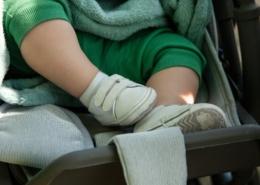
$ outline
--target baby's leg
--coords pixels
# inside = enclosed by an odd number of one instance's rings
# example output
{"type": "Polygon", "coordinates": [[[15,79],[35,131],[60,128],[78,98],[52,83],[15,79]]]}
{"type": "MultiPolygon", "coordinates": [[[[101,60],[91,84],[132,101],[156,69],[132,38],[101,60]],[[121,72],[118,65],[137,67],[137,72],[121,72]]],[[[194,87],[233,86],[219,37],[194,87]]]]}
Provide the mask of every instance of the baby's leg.
{"type": "Polygon", "coordinates": [[[185,132],[189,132],[226,127],[227,120],[223,111],[215,105],[203,103],[204,104],[194,104],[196,97],[201,77],[201,73],[205,65],[205,61],[199,50],[190,42],[179,36],[172,34],[169,32],[163,32],[149,42],[151,44],[146,48],[147,58],[155,62],[151,65],[152,69],[147,71],[152,71],[152,75],[148,80],[147,85],[155,89],[157,93],[157,107],[136,124],[134,131],[136,132],[152,130],[165,127],[178,126],[185,132]]]}
{"type": "Polygon", "coordinates": [[[79,97],[88,86],[99,70],[91,63],[87,57],[82,51],[78,43],[76,35],[73,28],[68,22],[61,20],[51,20],[43,23],[39,25],[26,35],[21,45],[21,50],[22,54],[26,61],[28,65],[43,76],[68,92],[75,97],[79,97]]]}
{"type": "Polygon", "coordinates": [[[188,68],[180,67],[171,67],[173,68],[166,69],[159,72],[155,74],[148,80],[147,85],[155,89],[157,93],[157,105],[162,105],[183,104],[193,104],[195,100],[197,93],[199,85],[199,79],[197,74],[192,70],[188,68]]]}
{"type": "Polygon", "coordinates": [[[168,69],[163,70],[153,75],[149,80],[147,84],[156,90],[158,96],[157,107],[152,111],[145,117],[137,123],[134,130],[136,132],[152,130],[166,127],[177,126],[181,128],[183,132],[192,132],[211,129],[218,128],[226,127],[228,123],[224,113],[221,109],[214,105],[205,103],[201,104],[194,104],[198,88],[199,81],[198,76],[194,71],[188,68],[180,67],[173,67],[168,69]]]}

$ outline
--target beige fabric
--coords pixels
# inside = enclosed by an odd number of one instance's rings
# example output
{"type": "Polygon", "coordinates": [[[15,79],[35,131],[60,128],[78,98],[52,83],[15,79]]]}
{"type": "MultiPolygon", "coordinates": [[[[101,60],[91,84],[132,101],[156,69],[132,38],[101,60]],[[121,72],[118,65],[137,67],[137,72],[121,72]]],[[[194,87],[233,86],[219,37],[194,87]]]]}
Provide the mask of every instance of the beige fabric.
{"type": "Polygon", "coordinates": [[[184,140],[184,138],[178,126],[166,129],[162,129],[149,132],[145,132],[130,134],[125,134],[116,136],[113,140],[116,145],[118,154],[120,158],[121,163],[123,167],[125,179],[128,185],[186,185],[187,177],[186,154],[184,140]]]}

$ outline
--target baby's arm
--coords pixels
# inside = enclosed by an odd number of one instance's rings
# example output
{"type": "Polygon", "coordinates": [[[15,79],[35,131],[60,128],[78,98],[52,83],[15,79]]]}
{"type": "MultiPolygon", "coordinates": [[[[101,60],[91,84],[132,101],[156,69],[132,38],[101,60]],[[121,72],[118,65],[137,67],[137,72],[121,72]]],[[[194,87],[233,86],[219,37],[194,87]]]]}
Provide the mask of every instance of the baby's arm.
{"type": "Polygon", "coordinates": [[[22,54],[29,66],[46,78],[54,83],[75,97],[79,97],[88,86],[99,70],[93,65],[82,51],[80,47],[74,30],[71,25],[67,21],[61,20],[51,20],[38,25],[27,34],[23,40],[21,44],[21,50],[22,54]]]}

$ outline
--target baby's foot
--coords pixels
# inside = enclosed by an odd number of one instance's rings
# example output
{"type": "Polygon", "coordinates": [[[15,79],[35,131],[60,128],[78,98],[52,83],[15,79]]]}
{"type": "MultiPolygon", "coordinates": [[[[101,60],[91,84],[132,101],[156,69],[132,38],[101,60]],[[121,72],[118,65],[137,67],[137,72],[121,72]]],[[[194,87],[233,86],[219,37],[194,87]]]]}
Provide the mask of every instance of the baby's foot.
{"type": "Polygon", "coordinates": [[[218,107],[214,105],[202,103],[203,104],[185,105],[181,105],[161,106],[157,107],[137,123],[134,129],[134,132],[148,131],[151,130],[170,127],[175,126],[179,126],[184,133],[206,130],[219,128],[223,128],[228,126],[228,122],[226,117],[223,111],[218,107]]]}
{"type": "Polygon", "coordinates": [[[104,125],[117,126],[125,126],[133,124],[137,121],[141,119],[147,113],[152,110],[155,104],[156,97],[156,93],[153,89],[133,82],[119,75],[113,75],[109,77],[103,75],[102,79],[95,88],[91,87],[86,90],[84,94],[80,98],[81,102],[88,107],[89,112],[93,114],[95,118],[99,121],[104,125]]]}

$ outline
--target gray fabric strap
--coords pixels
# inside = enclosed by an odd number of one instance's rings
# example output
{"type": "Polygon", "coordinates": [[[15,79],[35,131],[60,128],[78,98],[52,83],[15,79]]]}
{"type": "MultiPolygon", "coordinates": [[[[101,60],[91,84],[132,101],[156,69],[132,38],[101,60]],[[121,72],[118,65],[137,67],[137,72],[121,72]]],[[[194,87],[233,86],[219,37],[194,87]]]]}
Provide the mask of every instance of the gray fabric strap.
{"type": "Polygon", "coordinates": [[[187,172],[186,159],[184,139],[183,135],[178,127],[171,127],[173,128],[157,130],[149,132],[136,133],[132,134],[126,134],[115,136],[113,140],[117,148],[121,163],[123,167],[125,179],[126,179],[127,185],[186,185],[187,177],[187,172]]]}

